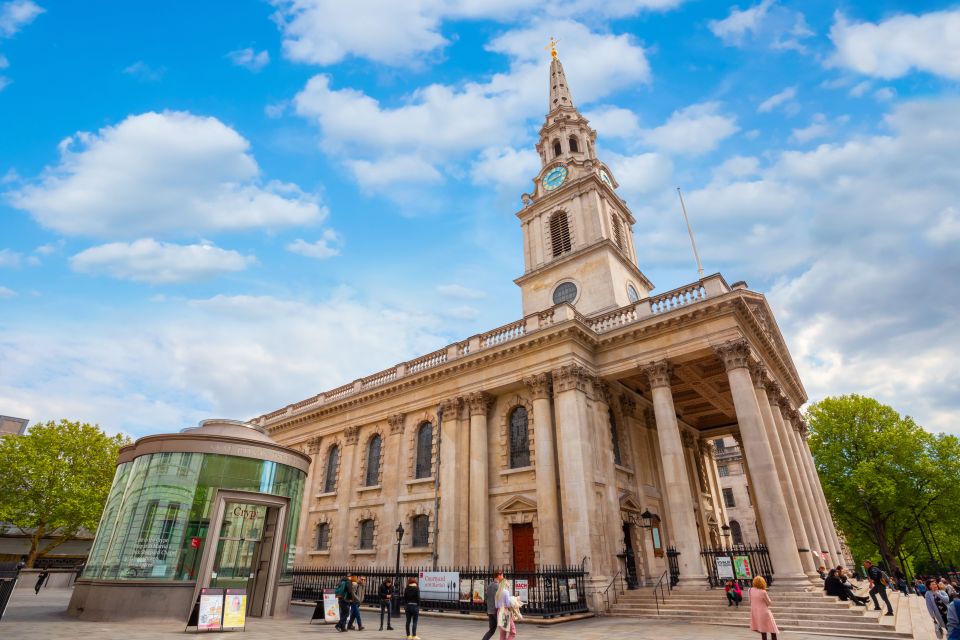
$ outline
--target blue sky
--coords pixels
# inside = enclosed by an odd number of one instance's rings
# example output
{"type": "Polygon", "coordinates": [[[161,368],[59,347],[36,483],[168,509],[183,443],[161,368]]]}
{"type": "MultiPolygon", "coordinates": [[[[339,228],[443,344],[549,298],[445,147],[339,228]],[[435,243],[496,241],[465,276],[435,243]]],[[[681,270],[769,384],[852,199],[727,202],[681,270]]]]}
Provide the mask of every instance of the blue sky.
{"type": "Polygon", "coordinates": [[[960,236],[960,4],[940,2],[704,2],[676,0],[578,0],[548,4],[524,0],[474,0],[95,3],[13,0],[0,5],[0,413],[42,420],[69,416],[135,435],[180,428],[210,416],[251,417],[519,318],[520,232],[514,215],[540,166],[532,146],[547,107],[548,38],[556,35],[575,101],[598,131],[598,153],[611,167],[638,221],[634,229],[641,267],[662,292],[696,277],[674,189],[683,186],[706,268],[769,295],[812,400],[849,391],[874,395],[934,430],[960,431],[954,419],[960,394],[960,290],[956,249],[960,236]]]}

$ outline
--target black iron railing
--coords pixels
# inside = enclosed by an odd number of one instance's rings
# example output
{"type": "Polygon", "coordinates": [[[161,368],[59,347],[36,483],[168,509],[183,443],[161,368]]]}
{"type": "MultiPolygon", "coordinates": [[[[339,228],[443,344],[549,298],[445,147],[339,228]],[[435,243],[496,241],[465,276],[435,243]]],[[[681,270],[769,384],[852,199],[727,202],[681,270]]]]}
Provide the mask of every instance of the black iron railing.
{"type": "Polygon", "coordinates": [[[667,555],[670,575],[670,587],[671,589],[679,584],[680,573],[678,557],[680,554],[674,547],[668,547],[666,555],[667,555]]]}
{"type": "Polygon", "coordinates": [[[742,588],[748,588],[751,584],[754,577],[763,576],[768,584],[773,584],[774,574],[768,551],[764,544],[755,545],[738,545],[722,548],[704,548],[701,553],[703,557],[711,587],[723,587],[728,580],[733,580],[740,584],[742,588]]]}
{"type": "Polygon", "coordinates": [[[672,584],[666,580],[668,573],[667,569],[661,575],[653,590],[653,594],[657,610],[658,617],[660,613],[660,605],[661,601],[666,604],[667,591],[672,591],[672,584]]]}
{"type": "MultiPolygon", "coordinates": [[[[517,581],[525,581],[527,586],[523,615],[550,617],[588,612],[585,565],[576,566],[542,566],[533,571],[516,571],[504,567],[504,577],[515,585],[513,595],[517,595],[517,581]]],[[[421,589],[421,608],[425,610],[486,613],[484,598],[486,587],[493,579],[496,568],[472,567],[402,567],[399,574],[400,593],[410,577],[419,577],[421,571],[455,572],[459,574],[459,584],[451,584],[442,599],[428,598],[421,589]]],[[[324,589],[335,589],[341,578],[350,573],[366,579],[364,604],[377,606],[380,602],[378,589],[385,579],[397,579],[394,568],[382,567],[295,567],[292,572],[293,584],[293,598],[297,600],[320,601],[324,589]]]]}

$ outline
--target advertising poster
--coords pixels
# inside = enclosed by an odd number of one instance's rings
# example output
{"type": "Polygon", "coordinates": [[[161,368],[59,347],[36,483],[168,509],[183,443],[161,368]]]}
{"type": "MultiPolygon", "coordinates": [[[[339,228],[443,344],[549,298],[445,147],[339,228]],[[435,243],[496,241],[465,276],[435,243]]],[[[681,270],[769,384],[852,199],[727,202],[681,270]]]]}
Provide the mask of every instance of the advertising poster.
{"type": "Polygon", "coordinates": [[[335,593],[335,589],[323,589],[324,621],[327,622],[339,622],[339,607],[335,593]]]}
{"type": "Polygon", "coordinates": [[[563,605],[570,602],[569,595],[566,582],[561,579],[558,583],[558,589],[560,601],[563,605]]]}
{"type": "Polygon", "coordinates": [[[736,578],[741,579],[748,579],[752,578],[751,570],[748,556],[734,556],[733,562],[736,578]]]}
{"type": "Polygon", "coordinates": [[[474,579],[472,587],[472,598],[474,603],[481,604],[485,602],[485,584],[483,580],[474,579]]]}
{"type": "Polygon", "coordinates": [[[460,577],[458,572],[449,572],[421,571],[419,574],[419,585],[421,598],[429,600],[450,601],[456,601],[459,591],[460,577]]]}
{"type": "Polygon", "coordinates": [[[524,603],[528,602],[529,598],[529,581],[526,579],[517,579],[515,582],[515,591],[514,595],[520,599],[524,603]]]}
{"type": "Polygon", "coordinates": [[[224,599],[222,629],[226,630],[231,629],[243,629],[245,626],[245,620],[247,601],[247,596],[244,589],[227,589],[226,594],[224,599]]]}
{"type": "Polygon", "coordinates": [[[459,598],[460,602],[471,602],[472,598],[472,593],[471,589],[472,585],[472,581],[469,579],[461,579],[460,584],[460,591],[459,598]]]}
{"type": "Polygon", "coordinates": [[[567,580],[568,586],[569,596],[569,600],[572,604],[578,602],[578,597],[577,582],[575,578],[568,578],[567,580]]]}
{"type": "Polygon", "coordinates": [[[716,556],[716,566],[718,578],[722,580],[734,579],[733,560],[728,556],[716,556]]]}
{"type": "Polygon", "coordinates": [[[202,589],[200,597],[197,626],[198,630],[220,630],[222,621],[224,593],[222,589],[202,589]]]}

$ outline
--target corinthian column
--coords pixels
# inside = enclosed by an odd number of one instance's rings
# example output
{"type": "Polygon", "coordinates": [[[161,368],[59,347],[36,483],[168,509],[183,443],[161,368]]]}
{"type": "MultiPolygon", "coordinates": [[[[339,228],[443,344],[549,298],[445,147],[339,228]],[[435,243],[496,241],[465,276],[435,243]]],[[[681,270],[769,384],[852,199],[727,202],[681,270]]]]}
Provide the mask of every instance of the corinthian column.
{"type": "Polygon", "coordinates": [[[470,410],[470,468],[469,507],[470,529],[469,564],[479,566],[488,566],[490,561],[489,542],[489,497],[487,412],[492,398],[484,392],[476,392],[466,397],[470,410]]]}
{"type": "Polygon", "coordinates": [[[537,504],[537,516],[539,531],[539,547],[541,564],[561,564],[562,558],[559,504],[554,426],[551,404],[551,378],[549,373],[541,373],[523,378],[523,383],[528,387],[532,395],[535,454],[535,473],[537,504]]]}
{"type": "Polygon", "coordinates": [[[767,436],[748,366],[750,359],[750,346],[744,338],[713,347],[726,369],[744,448],[744,456],[748,461],[754,481],[754,490],[757,497],[756,510],[765,531],[772,564],[779,583],[806,584],[806,577],[797,551],[798,547],[790,522],[788,510],[780,484],[770,443],[767,436]]]}
{"type": "Polygon", "coordinates": [[[668,511],[670,539],[679,553],[680,584],[688,583],[694,585],[705,580],[706,576],[700,554],[701,550],[698,538],[693,497],[670,385],[671,365],[666,361],[660,361],[643,368],[652,388],[652,397],[664,479],[664,490],[669,507],[668,511]]]}
{"type": "Polygon", "coordinates": [[[448,566],[455,563],[455,551],[458,532],[457,522],[458,516],[457,499],[463,489],[458,483],[457,462],[457,451],[460,446],[458,418],[460,398],[445,399],[441,404],[442,411],[439,479],[441,496],[438,517],[437,559],[439,564],[448,566]]]}
{"type": "MultiPolygon", "coordinates": [[[[345,427],[343,445],[340,455],[340,468],[338,474],[336,489],[337,493],[337,503],[344,505],[350,504],[354,490],[353,470],[359,433],[359,426],[345,427]]],[[[342,508],[338,513],[337,526],[334,533],[337,542],[336,546],[331,545],[331,562],[339,564],[348,564],[352,558],[349,554],[354,531],[351,525],[349,508],[342,508]]]]}
{"type": "Polygon", "coordinates": [[[797,434],[802,456],[805,460],[811,480],[812,488],[819,503],[823,521],[827,543],[835,563],[840,563],[843,559],[842,550],[836,528],[827,502],[822,487],[812,454],[806,439],[807,435],[807,428],[798,412],[794,412],[793,418],[797,424],[798,430],[797,434]]]}

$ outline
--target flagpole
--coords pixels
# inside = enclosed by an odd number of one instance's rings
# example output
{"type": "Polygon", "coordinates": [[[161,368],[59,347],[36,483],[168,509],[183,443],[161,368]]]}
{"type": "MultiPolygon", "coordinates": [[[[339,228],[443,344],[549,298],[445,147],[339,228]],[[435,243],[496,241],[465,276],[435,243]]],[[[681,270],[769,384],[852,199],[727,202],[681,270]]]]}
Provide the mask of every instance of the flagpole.
{"type": "Polygon", "coordinates": [[[685,206],[680,187],[676,187],[680,201],[683,214],[688,231],[697,265],[699,277],[702,281],[704,277],[704,273],[693,233],[685,206]]]}

